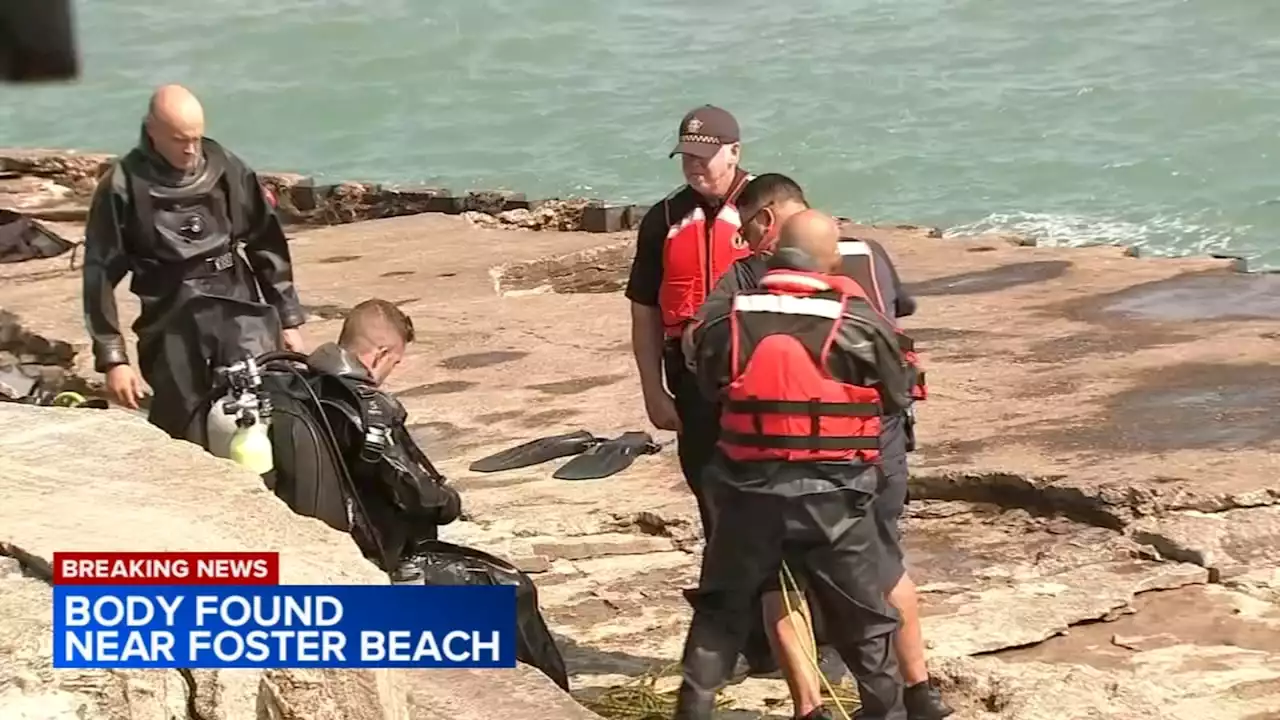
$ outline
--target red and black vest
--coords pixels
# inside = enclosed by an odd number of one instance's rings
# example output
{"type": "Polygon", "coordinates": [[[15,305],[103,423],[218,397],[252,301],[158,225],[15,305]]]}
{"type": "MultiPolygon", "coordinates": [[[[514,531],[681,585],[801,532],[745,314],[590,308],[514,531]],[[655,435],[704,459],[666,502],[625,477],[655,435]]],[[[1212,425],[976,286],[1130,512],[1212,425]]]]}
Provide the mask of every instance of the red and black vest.
{"type": "Polygon", "coordinates": [[[677,339],[712,289],[734,261],[749,256],[750,250],[741,236],[741,219],[735,204],[736,197],[753,176],[742,173],[735,181],[715,217],[709,220],[703,207],[698,204],[682,218],[671,218],[669,200],[663,202],[667,213],[666,222],[669,228],[663,250],[663,275],[659,293],[659,304],[666,336],[677,339]]]}
{"type": "Polygon", "coordinates": [[[719,447],[729,459],[740,461],[774,460],[791,462],[844,461],[876,462],[879,458],[882,406],[879,390],[831,375],[826,361],[851,295],[835,288],[827,275],[775,268],[763,277],[759,288],[737,293],[730,316],[731,337],[730,382],[723,394],[719,447]]]}
{"type": "Polygon", "coordinates": [[[912,338],[899,326],[894,307],[886,307],[886,299],[892,292],[892,277],[883,277],[882,266],[870,245],[864,241],[843,239],[838,243],[842,261],[842,274],[854,282],[859,290],[850,292],[865,298],[895,327],[898,343],[914,379],[911,391],[914,400],[927,400],[927,387],[925,375],[912,338]]]}

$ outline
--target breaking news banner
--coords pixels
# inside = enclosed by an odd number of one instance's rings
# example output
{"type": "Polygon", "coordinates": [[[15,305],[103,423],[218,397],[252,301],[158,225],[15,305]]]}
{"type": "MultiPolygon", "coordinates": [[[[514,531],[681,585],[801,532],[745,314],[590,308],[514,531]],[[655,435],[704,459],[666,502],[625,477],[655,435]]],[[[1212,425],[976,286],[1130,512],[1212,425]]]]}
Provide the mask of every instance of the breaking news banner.
{"type": "Polygon", "coordinates": [[[279,585],[278,553],[58,552],[54,553],[54,668],[76,669],[371,668],[508,668],[516,666],[516,587],[506,586],[279,585]]]}

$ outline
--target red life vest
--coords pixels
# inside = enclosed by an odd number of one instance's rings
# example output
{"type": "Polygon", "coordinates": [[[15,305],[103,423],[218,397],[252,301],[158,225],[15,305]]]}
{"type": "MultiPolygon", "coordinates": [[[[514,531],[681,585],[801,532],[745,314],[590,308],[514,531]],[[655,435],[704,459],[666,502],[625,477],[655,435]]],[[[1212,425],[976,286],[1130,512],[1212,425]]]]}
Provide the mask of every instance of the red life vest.
{"type": "Polygon", "coordinates": [[[842,261],[842,274],[856,284],[858,291],[848,291],[866,299],[895,327],[898,342],[907,364],[911,369],[915,380],[911,389],[913,400],[927,400],[927,386],[924,372],[914,345],[914,340],[900,327],[893,309],[884,307],[885,294],[881,291],[893,279],[880,277],[878,270],[880,266],[874,252],[868,243],[856,240],[842,240],[838,243],[842,261]]]}
{"type": "Polygon", "coordinates": [[[735,204],[737,195],[753,176],[744,173],[735,181],[722,206],[709,225],[705,210],[698,204],[684,218],[673,219],[669,213],[669,199],[663,203],[667,213],[666,221],[669,228],[663,251],[663,277],[659,292],[659,303],[666,337],[677,338],[720,278],[735,261],[748,256],[751,251],[741,236],[741,219],[735,204]]]}
{"type": "Polygon", "coordinates": [[[879,461],[882,403],[878,389],[846,382],[832,376],[827,365],[828,353],[851,295],[834,288],[827,275],[775,268],[763,277],[759,288],[736,294],[730,318],[732,341],[730,367],[731,381],[723,395],[719,446],[728,458],[739,461],[772,460],[795,462],[818,461],[879,461]]]}

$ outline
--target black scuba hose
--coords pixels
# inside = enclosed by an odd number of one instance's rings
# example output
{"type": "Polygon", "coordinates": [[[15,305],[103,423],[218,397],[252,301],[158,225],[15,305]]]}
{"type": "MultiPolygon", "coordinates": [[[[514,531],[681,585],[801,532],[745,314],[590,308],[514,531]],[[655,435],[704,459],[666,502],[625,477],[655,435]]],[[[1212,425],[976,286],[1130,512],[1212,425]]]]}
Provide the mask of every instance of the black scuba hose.
{"type": "MultiPolygon", "coordinates": [[[[207,413],[217,395],[224,391],[227,385],[225,379],[220,378],[215,380],[211,388],[200,400],[187,417],[184,427],[189,429],[191,425],[202,412],[207,413]]],[[[306,365],[309,358],[303,354],[285,350],[274,350],[265,352],[254,358],[255,362],[260,368],[264,365],[279,360],[290,360],[306,365]]],[[[209,442],[208,423],[206,422],[201,425],[202,429],[203,446],[208,449],[209,442]]]]}

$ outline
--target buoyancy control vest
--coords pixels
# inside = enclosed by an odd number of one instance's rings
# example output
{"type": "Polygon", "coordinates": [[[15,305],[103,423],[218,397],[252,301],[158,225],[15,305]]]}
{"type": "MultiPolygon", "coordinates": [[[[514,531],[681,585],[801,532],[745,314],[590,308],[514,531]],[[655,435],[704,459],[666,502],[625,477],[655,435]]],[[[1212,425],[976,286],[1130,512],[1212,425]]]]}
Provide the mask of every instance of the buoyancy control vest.
{"type": "Polygon", "coordinates": [[[886,277],[885,269],[870,244],[864,241],[842,238],[838,245],[842,259],[842,274],[855,283],[859,291],[852,294],[859,294],[870,302],[895,328],[897,339],[913,378],[911,393],[914,400],[926,400],[928,394],[925,374],[912,338],[901,328],[897,320],[895,308],[885,302],[892,290],[892,277],[886,277]]]}
{"type": "Polygon", "coordinates": [[[665,223],[669,227],[663,250],[663,274],[659,292],[659,302],[665,333],[668,338],[678,338],[719,279],[734,262],[749,255],[750,250],[741,234],[742,221],[735,203],[738,195],[753,176],[744,172],[734,183],[714,218],[709,219],[701,204],[696,204],[683,218],[672,217],[670,210],[671,196],[664,200],[665,223]]]}
{"type": "Polygon", "coordinates": [[[775,460],[793,462],[822,461],[858,461],[871,464],[879,460],[882,407],[880,391],[856,378],[833,377],[827,359],[844,319],[848,302],[866,302],[834,286],[827,275],[775,268],[762,278],[760,287],[735,294],[730,318],[731,334],[730,382],[723,395],[719,446],[728,458],[738,461],[775,460]]]}

